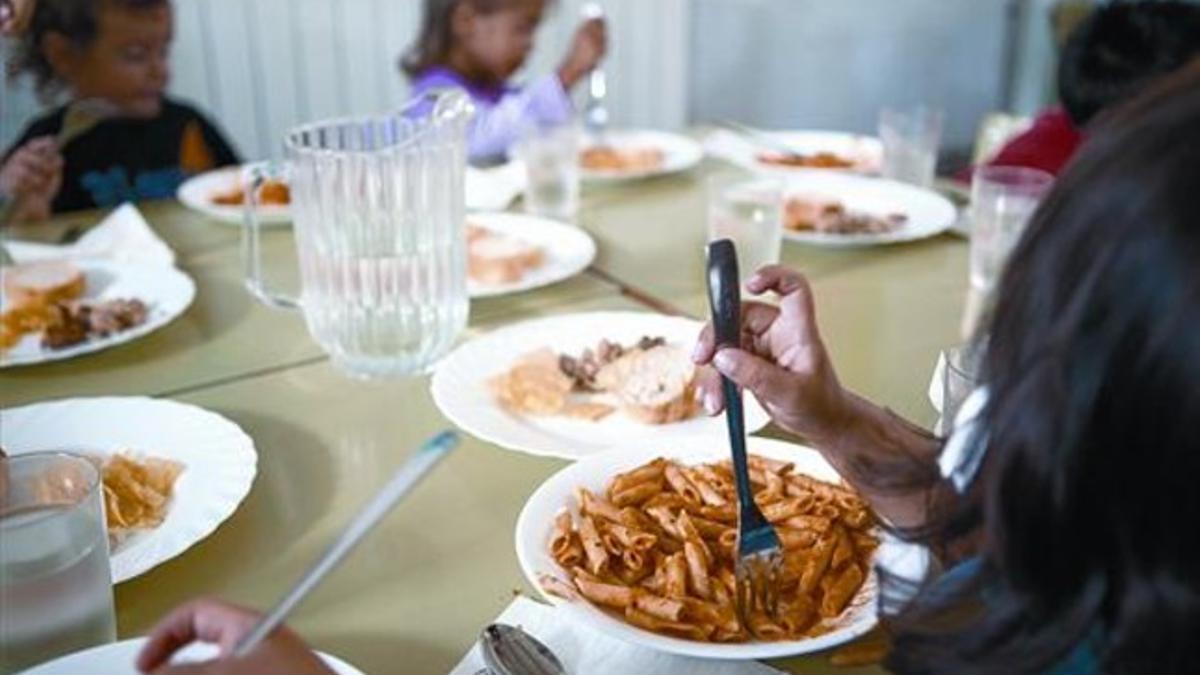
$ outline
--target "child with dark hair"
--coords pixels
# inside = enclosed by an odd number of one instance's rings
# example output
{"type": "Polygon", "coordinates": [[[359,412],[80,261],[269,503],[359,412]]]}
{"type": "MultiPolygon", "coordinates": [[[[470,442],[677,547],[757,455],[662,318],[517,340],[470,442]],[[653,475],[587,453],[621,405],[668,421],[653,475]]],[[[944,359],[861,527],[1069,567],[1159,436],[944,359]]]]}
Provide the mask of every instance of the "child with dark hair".
{"type": "Polygon", "coordinates": [[[1200,55],[1200,5],[1172,0],[1153,2],[1113,2],[1094,11],[1071,34],[1063,48],[1058,71],[1058,89],[1060,104],[1040,114],[1030,129],[1009,142],[987,163],[1000,166],[1022,166],[1041,169],[1057,175],[1083,142],[1089,122],[1105,111],[1134,97],[1153,81],[1180,68],[1200,55]]]}
{"type": "Polygon", "coordinates": [[[411,80],[414,96],[439,87],[457,87],[466,90],[476,104],[477,114],[469,132],[469,154],[474,159],[505,155],[524,128],[530,125],[560,124],[569,120],[574,113],[568,92],[597,65],[606,52],[605,24],[602,19],[587,20],[579,26],[566,56],[555,73],[542,76],[520,90],[511,86],[507,82],[522,66],[532,50],[534,35],[550,0],[425,0],[421,31],[416,43],[401,59],[401,68],[411,80]]]}
{"type": "Polygon", "coordinates": [[[170,197],[187,175],[238,162],[237,156],[220,132],[196,110],[164,96],[169,79],[168,55],[173,33],[173,18],[170,0],[38,0],[24,35],[20,39],[9,65],[10,76],[31,75],[42,98],[49,101],[64,93],[69,101],[31,123],[4,156],[0,169],[0,195],[15,202],[14,220],[40,220],[55,212],[116,205],[123,202],[170,197]],[[72,103],[86,100],[107,112],[103,120],[60,147],[66,114],[72,103]]]}

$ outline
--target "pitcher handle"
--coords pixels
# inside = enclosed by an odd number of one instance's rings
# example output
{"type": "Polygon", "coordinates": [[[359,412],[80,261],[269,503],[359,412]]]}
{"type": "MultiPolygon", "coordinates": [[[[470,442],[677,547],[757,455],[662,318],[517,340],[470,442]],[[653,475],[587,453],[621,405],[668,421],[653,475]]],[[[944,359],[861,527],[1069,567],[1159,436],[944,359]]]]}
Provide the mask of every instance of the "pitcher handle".
{"type": "Polygon", "coordinates": [[[261,253],[261,231],[262,227],[258,212],[260,189],[267,179],[280,180],[285,178],[283,169],[274,163],[265,162],[251,165],[248,169],[250,179],[245,190],[243,240],[244,282],[249,292],[262,303],[277,309],[299,310],[301,305],[297,298],[269,289],[263,279],[261,253]]]}

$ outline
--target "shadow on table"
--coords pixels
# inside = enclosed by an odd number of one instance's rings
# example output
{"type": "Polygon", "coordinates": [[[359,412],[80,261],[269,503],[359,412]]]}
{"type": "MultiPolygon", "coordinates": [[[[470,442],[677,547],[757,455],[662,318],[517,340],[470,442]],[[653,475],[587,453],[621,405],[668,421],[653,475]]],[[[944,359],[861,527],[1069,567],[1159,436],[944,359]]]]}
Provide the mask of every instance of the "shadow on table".
{"type": "Polygon", "coordinates": [[[355,633],[324,637],[319,640],[319,649],[343,659],[365,673],[402,673],[414,675],[446,673],[457,664],[463,654],[453,653],[442,647],[415,641],[392,634],[373,634],[355,633]]]}
{"type": "Polygon", "coordinates": [[[291,581],[290,577],[262,584],[264,577],[271,578],[272,570],[285,563],[290,546],[301,540],[328,510],[333,492],[332,462],[324,443],[299,427],[274,417],[218,410],[241,425],[254,438],[259,457],[257,476],[249,494],[236,512],[212,534],[191,549],[149,573],[117,587],[116,596],[121,635],[145,632],[161,617],[177,605],[197,595],[214,594],[241,604],[268,606],[291,581]]]}

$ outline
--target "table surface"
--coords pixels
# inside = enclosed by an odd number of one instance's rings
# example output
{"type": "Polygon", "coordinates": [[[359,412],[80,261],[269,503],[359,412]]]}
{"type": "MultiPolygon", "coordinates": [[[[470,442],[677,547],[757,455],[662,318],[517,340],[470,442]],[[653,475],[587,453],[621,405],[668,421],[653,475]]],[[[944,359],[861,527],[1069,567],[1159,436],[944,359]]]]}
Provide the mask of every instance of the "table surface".
{"type": "MultiPolygon", "coordinates": [[[[261,470],[247,501],[216,532],[179,557],[115,589],[121,637],[143,634],[166,610],[195,595],[211,594],[252,606],[267,608],[310,565],[362,503],[421,440],[448,425],[432,402],[426,377],[378,383],[352,380],[335,371],[309,336],[300,316],[259,306],[242,288],[239,233],[169,201],[140,206],[151,226],[177,251],[180,267],[197,281],[198,299],[182,318],[148,338],[77,360],[0,371],[0,407],[86,394],[140,394],[171,397],[228,415],[255,439],[261,470]]],[[[564,462],[511,452],[469,437],[294,615],[290,623],[316,647],[339,655],[368,672],[442,673],[450,669],[516,593],[531,593],[518,568],[511,537],[517,514],[530,492],[564,462]]],[[[924,395],[938,350],[956,343],[966,289],[966,241],[945,235],[921,242],[857,250],[824,250],[785,242],[782,261],[807,273],[815,289],[821,328],[844,384],[924,424],[935,416],[924,395]]],[[[668,311],[702,317],[708,309],[703,285],[704,179],[733,168],[708,159],[691,173],[626,184],[585,187],[579,224],[597,239],[599,256],[589,272],[546,289],[474,302],[467,338],[513,321],[559,313],[604,310],[668,311]]],[[[291,233],[271,231],[263,243],[267,276],[284,287],[296,277],[291,233]]],[[[14,238],[53,240],[74,225],[95,223],[101,214],[83,212],[46,225],[10,231],[14,238]]],[[[824,653],[771,663],[792,673],[879,672],[877,668],[833,668],[824,653]]]]}

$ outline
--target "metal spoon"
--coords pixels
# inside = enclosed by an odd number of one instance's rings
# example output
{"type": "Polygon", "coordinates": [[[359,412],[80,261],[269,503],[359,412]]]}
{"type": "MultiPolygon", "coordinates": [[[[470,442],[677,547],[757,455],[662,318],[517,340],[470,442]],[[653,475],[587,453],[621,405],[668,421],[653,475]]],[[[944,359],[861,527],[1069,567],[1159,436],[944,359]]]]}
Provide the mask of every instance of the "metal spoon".
{"type": "Polygon", "coordinates": [[[554,653],[544,644],[518,627],[496,623],[488,626],[482,631],[479,641],[483,660],[486,668],[482,673],[489,675],[566,675],[566,670],[554,653]]]}
{"type": "MultiPolygon", "coordinates": [[[[604,145],[604,137],[609,121],[609,114],[605,104],[607,89],[606,75],[603,66],[598,64],[589,74],[588,85],[588,99],[585,105],[584,114],[584,123],[588,132],[593,138],[597,145],[604,145]]],[[[597,2],[588,2],[582,9],[581,14],[587,20],[599,19],[604,17],[604,10],[597,2]]]]}

